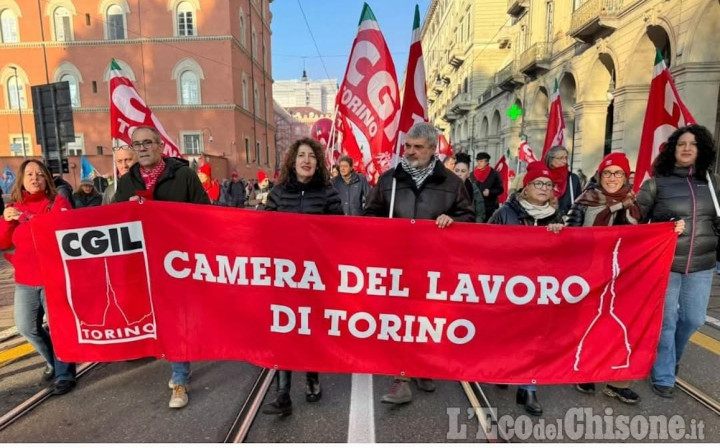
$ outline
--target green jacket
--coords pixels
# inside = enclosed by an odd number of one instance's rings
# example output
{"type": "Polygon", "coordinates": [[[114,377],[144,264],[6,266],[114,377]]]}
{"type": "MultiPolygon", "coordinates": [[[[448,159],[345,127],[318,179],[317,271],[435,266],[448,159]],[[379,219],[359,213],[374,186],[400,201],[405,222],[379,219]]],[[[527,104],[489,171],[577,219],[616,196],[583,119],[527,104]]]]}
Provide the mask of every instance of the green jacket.
{"type": "MultiPolygon", "coordinates": [[[[191,170],[186,162],[175,158],[162,158],[167,166],[160,176],[153,192],[153,199],[163,201],[180,202],[200,204],[211,204],[196,173],[191,170]]],[[[140,165],[136,163],[131,167],[129,172],[124,175],[119,179],[114,201],[119,202],[128,201],[130,197],[135,196],[137,191],[147,190],[140,172],[140,165]]]]}

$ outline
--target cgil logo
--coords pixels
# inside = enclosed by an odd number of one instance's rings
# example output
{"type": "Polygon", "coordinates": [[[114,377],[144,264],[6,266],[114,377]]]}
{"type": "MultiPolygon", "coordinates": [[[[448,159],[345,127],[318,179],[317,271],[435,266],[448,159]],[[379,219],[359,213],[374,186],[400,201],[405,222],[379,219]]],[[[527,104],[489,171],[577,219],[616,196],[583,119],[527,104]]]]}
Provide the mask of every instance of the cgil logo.
{"type": "Polygon", "coordinates": [[[115,254],[136,252],[144,248],[141,227],[136,223],[127,223],[129,224],[80,229],[75,229],[71,231],[59,232],[59,238],[64,258],[75,258],[105,256],[115,254]]]}

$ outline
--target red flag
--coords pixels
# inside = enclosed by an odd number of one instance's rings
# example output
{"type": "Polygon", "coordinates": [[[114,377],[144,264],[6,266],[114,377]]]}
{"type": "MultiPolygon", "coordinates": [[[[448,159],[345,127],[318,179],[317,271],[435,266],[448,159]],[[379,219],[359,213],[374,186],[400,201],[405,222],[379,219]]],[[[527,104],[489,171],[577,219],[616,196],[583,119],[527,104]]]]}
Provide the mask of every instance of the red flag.
{"type": "Polygon", "coordinates": [[[518,149],[518,156],[519,160],[528,164],[537,161],[535,157],[532,149],[526,141],[522,141],[518,149]]]}
{"type": "Polygon", "coordinates": [[[637,162],[635,181],[633,189],[636,193],[644,181],[651,177],[651,168],[654,161],[659,154],[670,135],[678,128],[695,123],[694,119],[680,98],[671,75],[659,50],[656,50],[656,57],[650,89],[637,162]]]}
{"type": "Polygon", "coordinates": [[[338,115],[341,122],[340,132],[342,133],[342,141],[341,146],[343,155],[347,155],[353,159],[353,167],[355,171],[361,174],[365,174],[365,169],[362,152],[355,137],[351,126],[345,117],[338,115]]]}
{"type": "Polygon", "coordinates": [[[436,150],[436,155],[441,157],[444,161],[444,158],[448,157],[453,155],[453,147],[448,141],[443,134],[439,134],[437,147],[436,150]]]}
{"type": "Polygon", "coordinates": [[[132,143],[131,135],[135,128],[142,126],[150,126],[158,130],[164,142],[163,155],[170,157],[183,157],[178,147],[169,136],[160,122],[141,97],[128,77],[123,73],[121,68],[113,59],[111,63],[110,96],[111,136],[120,140],[129,145],[132,143]]]}
{"type": "Polygon", "coordinates": [[[397,154],[393,161],[393,166],[397,164],[403,152],[404,137],[415,123],[428,121],[427,95],[424,64],[421,40],[420,13],[418,5],[415,5],[415,11],[409,56],[405,76],[402,108],[400,113],[399,130],[397,145],[397,154]]]}
{"type": "Polygon", "coordinates": [[[549,149],[555,146],[561,146],[565,144],[565,125],[558,83],[556,78],[555,83],[555,87],[551,98],[550,113],[542,154],[543,161],[549,149]]]}
{"type": "Polygon", "coordinates": [[[494,168],[500,176],[504,190],[502,194],[498,198],[499,203],[503,203],[507,200],[509,187],[510,172],[506,157],[503,155],[498,161],[494,168]]]}
{"type": "Polygon", "coordinates": [[[363,8],[358,28],[344,78],[336,100],[339,112],[353,123],[368,140],[370,147],[371,162],[380,173],[390,168],[397,135],[400,113],[399,91],[395,69],[389,50],[374,15],[366,3],[363,8]]]}

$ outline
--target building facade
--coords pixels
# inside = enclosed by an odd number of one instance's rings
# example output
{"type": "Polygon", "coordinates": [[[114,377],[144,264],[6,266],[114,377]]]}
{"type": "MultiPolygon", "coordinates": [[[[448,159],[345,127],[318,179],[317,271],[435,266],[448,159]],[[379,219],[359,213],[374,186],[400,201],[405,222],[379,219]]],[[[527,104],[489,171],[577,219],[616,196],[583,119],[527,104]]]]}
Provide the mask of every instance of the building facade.
{"type": "MultiPolygon", "coordinates": [[[[541,150],[546,130],[550,96],[557,80],[565,118],[567,147],[571,150],[573,167],[592,174],[604,155],[612,151],[625,151],[634,167],[637,158],[656,48],[661,50],[673,76],[680,95],[698,122],[711,130],[717,138],[720,133],[720,52],[716,29],[720,19],[720,3],[716,0],[508,0],[496,8],[507,17],[504,24],[495,28],[497,40],[487,44],[506,56],[492,71],[492,80],[484,90],[470,98],[471,109],[463,116],[452,115],[452,107],[444,109],[446,122],[455,144],[470,146],[472,151],[488,151],[496,161],[508,147],[515,155],[522,134],[527,137],[537,156],[541,150]],[[523,112],[514,119],[510,117],[512,108],[523,112]]],[[[435,0],[433,4],[453,4],[463,0],[435,0]]]]}
{"type": "Polygon", "coordinates": [[[280,165],[283,161],[286,154],[293,142],[299,139],[310,135],[311,124],[308,124],[298,119],[297,115],[292,113],[284,108],[276,101],[274,101],[274,110],[276,134],[276,166],[275,172],[280,172],[280,165]]]}
{"type": "Polygon", "coordinates": [[[21,115],[25,140],[25,152],[28,157],[41,157],[41,149],[36,143],[30,86],[65,80],[70,84],[76,141],[67,146],[69,156],[88,155],[102,174],[112,172],[109,103],[109,70],[111,59],[115,59],[188,159],[202,157],[212,163],[217,177],[229,177],[229,172],[236,168],[242,177],[250,177],[260,168],[275,167],[275,131],[272,91],[269,0],[45,0],[37,2],[22,0],[0,0],[0,157],[16,156],[5,160],[11,167],[22,161],[21,115]]]}
{"type": "Polygon", "coordinates": [[[296,80],[276,80],[274,85],[273,92],[274,98],[280,105],[286,109],[296,107],[310,107],[320,111],[324,114],[332,114],[338,90],[338,86],[337,79],[313,80],[309,79],[304,69],[302,79],[296,80]]]}

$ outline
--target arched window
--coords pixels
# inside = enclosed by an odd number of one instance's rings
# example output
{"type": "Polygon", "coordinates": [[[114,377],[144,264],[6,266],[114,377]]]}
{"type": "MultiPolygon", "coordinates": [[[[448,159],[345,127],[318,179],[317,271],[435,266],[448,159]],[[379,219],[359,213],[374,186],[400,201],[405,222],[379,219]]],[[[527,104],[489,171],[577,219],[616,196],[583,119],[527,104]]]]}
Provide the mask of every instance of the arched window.
{"type": "Polygon", "coordinates": [[[196,36],[195,10],[189,2],[183,2],[178,5],[176,10],[177,24],[177,36],[196,36]]]}
{"type": "Polygon", "coordinates": [[[257,59],[257,37],[254,25],[252,25],[251,28],[251,45],[252,49],[251,50],[253,59],[257,59]]]}
{"type": "Polygon", "coordinates": [[[126,39],[126,23],[125,12],[122,7],[114,3],[113,5],[109,6],[106,13],[106,18],[107,40],[119,40],[126,39]]]}
{"type": "Polygon", "coordinates": [[[249,106],[248,97],[249,90],[248,89],[248,83],[247,76],[244,72],[242,75],[242,104],[244,109],[248,110],[249,106]]]}
{"type": "Polygon", "coordinates": [[[24,109],[27,108],[26,93],[25,84],[21,78],[16,75],[11,75],[6,82],[6,87],[8,94],[8,109],[16,109],[20,108],[24,109]]]}
{"type": "Polygon", "coordinates": [[[241,6],[239,14],[239,24],[240,42],[243,47],[246,47],[246,36],[247,32],[245,22],[245,15],[244,11],[241,6]]]}
{"type": "Polygon", "coordinates": [[[9,9],[5,9],[0,12],[0,35],[2,43],[8,43],[19,42],[19,38],[17,17],[13,11],[9,9]]]}
{"type": "Polygon", "coordinates": [[[72,16],[69,10],[64,7],[57,7],[53,13],[54,31],[55,41],[73,41],[72,28],[72,16]]]}
{"type": "Polygon", "coordinates": [[[71,74],[63,74],[59,80],[60,82],[67,81],[69,84],[71,103],[71,107],[80,107],[79,84],[77,78],[71,74]]]}
{"type": "Polygon", "coordinates": [[[198,76],[193,72],[189,70],[186,70],[179,76],[181,96],[181,104],[187,105],[194,104],[200,104],[200,89],[198,76]]]}

